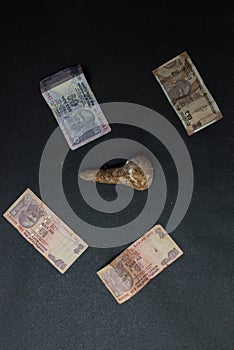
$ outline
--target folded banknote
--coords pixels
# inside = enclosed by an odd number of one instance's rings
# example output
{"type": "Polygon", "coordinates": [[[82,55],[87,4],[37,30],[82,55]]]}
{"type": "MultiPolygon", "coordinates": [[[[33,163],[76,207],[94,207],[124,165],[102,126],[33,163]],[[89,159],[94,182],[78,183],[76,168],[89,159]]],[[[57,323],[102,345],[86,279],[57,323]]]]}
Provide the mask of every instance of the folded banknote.
{"type": "Polygon", "coordinates": [[[211,124],[223,118],[218,106],[206,86],[187,52],[183,52],[171,60],[159,67],[153,70],[153,74],[161,86],[169,101],[179,117],[185,128],[188,135],[191,135],[211,124]]]}
{"type": "Polygon", "coordinates": [[[40,81],[40,90],[45,100],[51,109],[62,131],[71,150],[74,150],[112,131],[83,73],[81,65],[74,66],[66,68],[40,81]]]}
{"type": "Polygon", "coordinates": [[[56,268],[63,274],[88,247],[88,245],[76,234],[57,216],[28,188],[3,215],[20,233],[26,240],[30,243],[56,268]]]}
{"type": "Polygon", "coordinates": [[[131,245],[109,264],[97,272],[98,275],[102,281],[117,301],[120,304],[131,298],[139,291],[152,279],[182,255],[182,251],[163,228],[161,225],[156,225],[149,231],[131,245]]]}

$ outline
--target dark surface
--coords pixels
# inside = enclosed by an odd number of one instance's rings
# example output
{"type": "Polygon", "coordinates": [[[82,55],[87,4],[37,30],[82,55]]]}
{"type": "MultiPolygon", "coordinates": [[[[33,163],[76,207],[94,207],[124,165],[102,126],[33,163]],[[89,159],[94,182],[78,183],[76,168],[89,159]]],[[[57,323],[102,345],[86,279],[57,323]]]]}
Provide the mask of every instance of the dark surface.
{"type": "MultiPolygon", "coordinates": [[[[56,122],[40,94],[38,84],[40,79],[69,65],[81,63],[99,102],[123,101],[141,104],[156,110],[169,120],[176,128],[186,143],[192,159],[195,178],[195,186],[191,205],[183,221],[171,235],[184,251],[184,256],[156,278],[132,299],[122,305],[118,305],[96,275],[97,271],[121,252],[127,246],[108,249],[91,248],[62,276],[17,233],[15,229],[2,218],[0,222],[0,311],[0,350],[137,349],[163,350],[168,349],[233,349],[232,324],[231,281],[233,222],[233,57],[233,9],[230,2],[221,2],[217,6],[212,2],[201,2],[145,1],[138,4],[124,1],[114,5],[110,2],[65,1],[62,6],[57,2],[32,1],[26,5],[20,1],[14,5],[10,2],[5,2],[5,11],[1,8],[1,179],[1,213],[5,211],[27,186],[40,196],[38,177],[40,158],[47,140],[57,126],[56,122]],[[187,136],[183,127],[151,73],[153,69],[184,50],[187,50],[223,112],[224,119],[191,137],[187,136]]],[[[172,190],[170,196],[174,196],[173,188],[177,186],[176,177],[168,171],[172,190]]],[[[72,181],[65,187],[72,194],[76,184],[72,181]]],[[[165,151],[161,156],[165,163],[168,156],[165,151]]],[[[67,166],[72,170],[73,165],[67,160],[67,166]]],[[[85,145],[80,156],[85,154],[85,145]]]]}

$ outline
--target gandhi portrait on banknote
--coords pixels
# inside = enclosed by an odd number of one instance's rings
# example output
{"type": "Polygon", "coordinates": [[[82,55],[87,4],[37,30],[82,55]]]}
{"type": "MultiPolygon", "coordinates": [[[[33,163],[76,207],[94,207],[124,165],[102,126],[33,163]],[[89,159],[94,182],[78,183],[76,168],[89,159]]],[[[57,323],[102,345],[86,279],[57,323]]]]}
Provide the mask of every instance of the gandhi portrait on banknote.
{"type": "Polygon", "coordinates": [[[133,285],[133,281],[132,277],[125,269],[121,260],[117,264],[113,264],[109,270],[105,272],[102,276],[106,283],[115,295],[118,296],[127,292],[131,289],[133,285]]]}
{"type": "Polygon", "coordinates": [[[190,93],[191,87],[191,85],[189,81],[185,80],[180,80],[176,82],[175,85],[169,84],[165,85],[165,88],[169,96],[173,103],[175,103],[177,100],[186,96],[190,93]]]}
{"type": "Polygon", "coordinates": [[[40,218],[46,214],[45,211],[40,208],[38,204],[34,201],[30,195],[26,195],[17,205],[11,212],[11,213],[16,219],[18,216],[18,220],[21,225],[26,228],[30,228],[34,226],[39,220],[40,218]]]}
{"type": "MultiPolygon", "coordinates": [[[[69,118],[64,118],[64,126],[69,128],[70,132],[70,138],[74,140],[73,141],[74,143],[78,143],[84,134],[98,126],[98,121],[95,117],[94,113],[89,109],[85,108],[86,109],[76,110],[74,111],[73,115],[69,116],[69,118]]],[[[99,127],[98,130],[99,132],[99,127]]]]}

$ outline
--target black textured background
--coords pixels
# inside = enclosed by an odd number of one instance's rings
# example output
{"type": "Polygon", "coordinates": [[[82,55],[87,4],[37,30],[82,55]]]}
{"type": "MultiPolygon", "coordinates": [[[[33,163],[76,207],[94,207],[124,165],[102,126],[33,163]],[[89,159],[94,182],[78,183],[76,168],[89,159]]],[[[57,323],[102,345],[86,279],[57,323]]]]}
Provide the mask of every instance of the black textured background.
{"type": "MultiPolygon", "coordinates": [[[[38,83],[40,79],[67,66],[79,63],[83,65],[88,80],[99,102],[123,101],[141,104],[154,109],[165,117],[174,125],[185,141],[193,162],[195,178],[195,186],[191,205],[183,221],[172,235],[184,251],[184,256],[156,278],[132,299],[119,306],[96,275],[97,271],[121,252],[125,247],[106,249],[89,248],[64,275],[60,274],[1,217],[0,226],[0,350],[73,350],[114,349],[154,350],[175,349],[196,350],[233,349],[231,268],[232,264],[233,210],[233,62],[233,30],[234,26],[232,2],[146,1],[67,1],[62,3],[53,1],[35,1],[25,2],[1,1],[1,139],[1,172],[0,177],[2,214],[27,186],[39,195],[38,173],[41,154],[50,135],[58,125],[40,94],[38,83]],[[224,114],[224,119],[191,137],[187,136],[182,125],[166,99],[162,90],[153,77],[151,70],[183,51],[187,50],[224,114]]],[[[172,164],[167,170],[171,191],[168,200],[173,199],[176,193],[177,181],[172,164]]],[[[72,197],[75,186],[72,175],[65,184],[71,203],[80,200],[72,197]]],[[[80,158],[93,144],[89,144],[76,152],[80,158]]],[[[164,151],[159,153],[162,161],[167,164],[168,154],[164,151]]],[[[67,165],[72,173],[73,165],[67,159],[67,165]]],[[[113,128],[113,133],[118,134],[118,130],[113,128]]]]}

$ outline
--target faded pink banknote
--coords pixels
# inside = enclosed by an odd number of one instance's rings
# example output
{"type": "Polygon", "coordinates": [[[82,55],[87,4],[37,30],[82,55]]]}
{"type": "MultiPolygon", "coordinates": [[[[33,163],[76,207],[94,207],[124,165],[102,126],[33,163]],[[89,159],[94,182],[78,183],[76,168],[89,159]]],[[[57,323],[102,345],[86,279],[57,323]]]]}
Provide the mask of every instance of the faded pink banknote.
{"type": "Polygon", "coordinates": [[[131,298],[139,291],[152,279],[182,255],[182,251],[163,228],[161,225],[156,225],[149,231],[131,245],[109,264],[97,272],[98,275],[102,281],[117,301],[120,304],[131,298]]]}
{"type": "Polygon", "coordinates": [[[89,246],[76,234],[55,214],[28,188],[3,215],[21,234],[24,238],[34,246],[59,272],[64,273],[89,246]]]}

